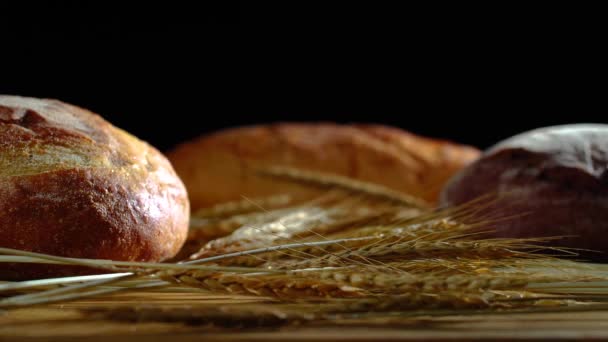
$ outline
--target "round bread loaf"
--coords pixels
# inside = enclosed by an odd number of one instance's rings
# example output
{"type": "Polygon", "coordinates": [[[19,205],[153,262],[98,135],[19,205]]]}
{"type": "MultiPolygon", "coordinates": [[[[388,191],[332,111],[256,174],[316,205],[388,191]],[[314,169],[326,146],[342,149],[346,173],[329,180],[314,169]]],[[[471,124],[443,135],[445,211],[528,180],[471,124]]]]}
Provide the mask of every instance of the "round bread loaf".
{"type": "Polygon", "coordinates": [[[204,136],[180,146],[168,155],[178,173],[186,185],[193,210],[228,201],[241,200],[242,196],[262,197],[285,192],[295,197],[308,197],[313,190],[309,188],[259,176],[255,171],[261,168],[273,166],[286,166],[335,174],[382,185],[392,189],[416,196],[430,202],[435,202],[444,183],[455,172],[478,157],[480,151],[471,147],[420,137],[396,128],[376,125],[343,125],[328,123],[281,123],[230,129],[204,136]]]}
{"type": "MultiPolygon", "coordinates": [[[[498,237],[574,236],[558,240],[552,243],[562,246],[608,252],[608,246],[604,240],[608,233],[608,125],[594,124],[578,124],[543,128],[524,133],[508,139],[491,148],[478,160],[453,177],[442,192],[441,201],[442,205],[459,205],[485,194],[497,194],[501,200],[491,210],[513,218],[493,223],[498,237]]],[[[595,259],[607,259],[606,255],[595,253],[583,253],[595,259]]]]}
{"type": "MultiPolygon", "coordinates": [[[[4,247],[71,257],[139,261],[159,261],[176,255],[186,238],[189,216],[189,205],[185,188],[165,157],[154,148],[110,124],[97,115],[83,109],[57,101],[11,96],[0,96],[0,247],[4,247]]],[[[67,268],[29,264],[7,265],[0,265],[0,279],[17,279],[56,276],[74,271],[67,268]]]]}

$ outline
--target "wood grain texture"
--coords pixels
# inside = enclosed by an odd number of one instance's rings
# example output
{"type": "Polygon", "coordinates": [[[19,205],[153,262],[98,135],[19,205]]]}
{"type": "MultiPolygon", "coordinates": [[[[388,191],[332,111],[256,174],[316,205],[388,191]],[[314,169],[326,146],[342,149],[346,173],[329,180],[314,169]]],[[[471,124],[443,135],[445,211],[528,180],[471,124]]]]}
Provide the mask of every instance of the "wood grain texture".
{"type": "Polygon", "coordinates": [[[142,307],[171,308],[193,308],[201,306],[219,307],[223,304],[248,303],[259,303],[262,298],[209,295],[204,293],[171,293],[140,292],[140,293],[115,295],[101,299],[91,299],[63,304],[13,310],[0,312],[0,341],[57,340],[76,341],[85,338],[89,341],[131,341],[135,339],[150,341],[280,341],[288,340],[303,341],[319,341],[324,340],[353,341],[399,340],[408,341],[431,340],[440,341],[489,340],[516,340],[537,341],[608,339],[608,310],[571,313],[517,313],[458,315],[436,317],[420,316],[413,318],[398,317],[378,319],[350,320],[339,325],[325,322],[263,329],[229,329],[214,327],[204,324],[196,324],[141,322],[119,322],[94,319],[81,313],[79,309],[83,309],[138,305],[142,307]]]}

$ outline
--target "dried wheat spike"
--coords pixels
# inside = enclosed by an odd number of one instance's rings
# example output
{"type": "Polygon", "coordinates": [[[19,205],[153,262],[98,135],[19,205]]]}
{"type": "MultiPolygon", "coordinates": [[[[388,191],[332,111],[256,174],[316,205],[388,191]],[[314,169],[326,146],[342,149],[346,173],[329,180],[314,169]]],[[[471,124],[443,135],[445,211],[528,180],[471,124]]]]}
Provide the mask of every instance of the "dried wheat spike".
{"type": "Polygon", "coordinates": [[[523,289],[528,283],[528,278],[519,276],[495,275],[482,275],[458,274],[446,276],[442,275],[414,275],[405,273],[387,272],[381,272],[377,270],[365,270],[337,271],[321,271],[317,274],[321,279],[349,285],[376,293],[384,294],[407,293],[416,293],[437,294],[446,291],[469,291],[506,290],[523,289]]]}
{"type": "Polygon", "coordinates": [[[288,208],[286,209],[278,209],[267,212],[256,212],[238,215],[217,219],[200,219],[193,216],[188,237],[188,241],[199,242],[201,245],[215,239],[221,238],[229,235],[239,228],[245,225],[260,225],[267,222],[279,219],[293,209],[288,208]]]}
{"type": "Polygon", "coordinates": [[[305,184],[326,188],[330,188],[337,187],[352,192],[365,195],[371,197],[395,202],[407,207],[413,207],[423,209],[427,209],[431,206],[421,199],[375,184],[361,181],[346,177],[325,173],[286,167],[272,167],[258,170],[261,175],[283,179],[294,182],[307,183],[305,184]]]}
{"type": "MultiPolygon", "coordinates": [[[[277,220],[286,215],[298,209],[314,206],[330,205],[342,199],[341,194],[334,192],[328,192],[328,193],[304,203],[289,207],[280,206],[272,208],[267,208],[262,205],[256,208],[260,211],[233,213],[233,215],[226,215],[219,217],[201,217],[194,214],[191,218],[190,229],[188,239],[189,242],[199,242],[201,245],[215,239],[226,236],[232,233],[236,230],[246,225],[260,225],[277,220]]],[[[248,200],[245,204],[225,204],[230,206],[253,205],[248,200]]],[[[285,195],[277,195],[279,200],[285,195]]],[[[214,210],[210,210],[212,211],[205,214],[213,214],[214,210]]],[[[224,204],[220,204],[221,208],[224,204]]]]}
{"type": "MultiPolygon", "coordinates": [[[[381,208],[358,207],[339,206],[330,208],[310,207],[302,207],[285,212],[281,215],[277,215],[273,221],[256,224],[255,222],[246,225],[234,231],[232,235],[211,241],[203,246],[198,253],[192,254],[191,259],[195,259],[279,244],[307,241],[308,238],[319,239],[328,234],[335,234],[343,231],[352,230],[363,225],[389,223],[399,219],[412,217],[420,212],[416,210],[399,210],[393,207],[381,208]]],[[[254,265],[254,261],[250,260],[243,264],[254,265]]]]}
{"type": "MultiPolygon", "coordinates": [[[[400,256],[417,256],[416,247],[420,247],[427,254],[432,254],[431,246],[435,248],[435,255],[444,254],[446,249],[454,250],[456,248],[448,243],[462,242],[458,238],[465,237],[472,228],[467,225],[458,224],[445,219],[403,227],[399,226],[385,226],[361,227],[357,229],[350,229],[347,234],[342,232],[326,236],[330,239],[351,238],[368,238],[348,241],[330,245],[299,248],[295,251],[285,251],[279,254],[256,256],[254,261],[250,256],[231,260],[241,265],[262,265],[268,267],[283,269],[289,269],[328,266],[342,266],[345,260],[356,260],[365,263],[374,258],[379,259],[388,256],[392,257],[396,255],[403,260],[408,258],[400,256]],[[405,250],[407,245],[407,253],[397,254],[405,250]],[[306,259],[300,261],[302,255],[306,255],[306,259]],[[261,264],[260,260],[266,260],[266,264],[261,264]]],[[[468,253],[464,244],[460,246],[464,254],[468,253]]],[[[510,256],[516,252],[509,252],[510,256]]],[[[495,250],[493,254],[499,254],[495,250]]]]}
{"type": "Polygon", "coordinates": [[[221,218],[254,212],[267,211],[277,209],[293,203],[293,198],[287,194],[280,194],[261,198],[250,199],[246,198],[241,200],[222,203],[209,207],[200,208],[191,215],[199,219],[208,218],[206,219],[221,218]]]}
{"type": "Polygon", "coordinates": [[[513,257],[535,257],[524,250],[541,249],[543,247],[524,244],[520,241],[511,239],[494,239],[492,240],[481,240],[463,241],[453,240],[437,241],[422,241],[422,240],[384,244],[368,247],[363,247],[350,253],[351,257],[372,258],[379,260],[388,260],[396,258],[400,258],[448,256],[452,258],[463,256],[471,258],[476,258],[495,259],[513,257]]]}
{"type": "Polygon", "coordinates": [[[171,276],[164,275],[162,279],[216,292],[220,292],[236,294],[245,294],[261,296],[274,297],[289,300],[312,298],[335,297],[343,298],[354,297],[360,297],[364,295],[363,291],[356,288],[327,281],[322,281],[317,278],[312,278],[289,275],[260,275],[256,276],[221,273],[214,273],[194,271],[183,274],[171,276]]]}

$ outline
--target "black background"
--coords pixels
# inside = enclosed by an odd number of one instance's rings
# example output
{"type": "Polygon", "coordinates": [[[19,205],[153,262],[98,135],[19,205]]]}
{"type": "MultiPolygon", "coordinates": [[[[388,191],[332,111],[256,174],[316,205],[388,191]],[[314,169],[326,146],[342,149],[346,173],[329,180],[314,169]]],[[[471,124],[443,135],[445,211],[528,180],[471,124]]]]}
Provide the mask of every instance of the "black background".
{"type": "Polygon", "coordinates": [[[192,1],[150,2],[20,1],[0,3],[0,93],[57,98],[94,110],[114,123],[165,150],[199,134],[225,127],[273,121],[303,121],[376,122],[394,125],[422,134],[446,138],[484,147],[515,133],[535,127],[561,123],[606,121],[606,24],[601,8],[548,5],[535,7],[505,3],[492,5],[430,3],[424,6],[377,2],[204,2],[192,1]]]}

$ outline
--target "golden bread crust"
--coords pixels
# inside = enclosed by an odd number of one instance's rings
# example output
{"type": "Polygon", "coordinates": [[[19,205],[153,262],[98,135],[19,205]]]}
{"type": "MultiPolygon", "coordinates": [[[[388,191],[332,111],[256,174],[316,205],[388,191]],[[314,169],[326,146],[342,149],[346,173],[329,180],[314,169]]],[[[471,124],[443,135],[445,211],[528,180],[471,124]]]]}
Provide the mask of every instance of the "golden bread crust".
{"type": "MultiPolygon", "coordinates": [[[[147,144],[108,123],[96,114],[58,101],[6,96],[0,96],[0,246],[63,256],[136,261],[160,261],[176,254],[186,238],[189,209],[185,188],[164,156],[147,144]]],[[[0,268],[0,278],[14,279],[56,275],[63,271],[11,265],[0,268]]]]}
{"type": "Polygon", "coordinates": [[[255,169],[271,166],[287,166],[336,174],[383,185],[402,192],[417,196],[434,203],[442,186],[452,174],[478,157],[480,152],[475,148],[417,136],[396,128],[377,125],[342,125],[330,123],[278,123],[229,129],[201,137],[178,147],[168,155],[176,170],[188,188],[192,207],[196,209],[223,202],[242,199],[242,197],[261,197],[279,193],[288,193],[297,197],[307,197],[313,190],[296,185],[261,177],[255,173],[255,169]]]}

